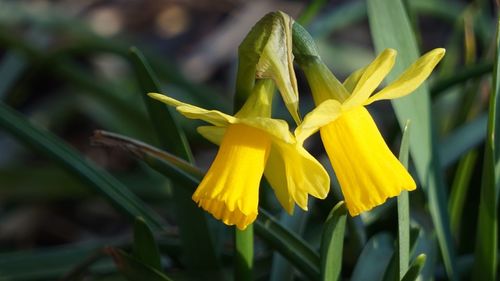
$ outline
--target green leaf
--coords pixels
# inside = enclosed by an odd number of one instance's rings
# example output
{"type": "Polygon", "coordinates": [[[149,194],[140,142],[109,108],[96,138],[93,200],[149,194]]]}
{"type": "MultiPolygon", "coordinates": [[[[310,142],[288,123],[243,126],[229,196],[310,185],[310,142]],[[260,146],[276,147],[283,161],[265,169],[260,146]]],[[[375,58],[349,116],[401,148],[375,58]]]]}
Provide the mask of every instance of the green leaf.
{"type": "MultiPolygon", "coordinates": [[[[392,101],[400,126],[403,127],[407,119],[412,120],[412,134],[410,138],[410,152],[420,181],[428,197],[430,213],[434,224],[448,276],[452,280],[457,279],[455,256],[447,211],[447,200],[437,152],[436,141],[432,126],[431,111],[429,93],[424,83],[411,95],[392,101]]],[[[418,57],[418,52],[415,38],[401,0],[374,0],[368,2],[368,13],[372,35],[377,51],[381,52],[384,48],[395,48],[399,54],[393,70],[388,77],[393,80],[418,57]]]]}
{"type": "MultiPolygon", "coordinates": [[[[407,271],[410,259],[410,221],[409,198],[408,191],[403,190],[397,199],[398,207],[398,257],[399,279],[401,279],[407,271]]],[[[409,138],[410,134],[409,129],[410,122],[408,119],[404,128],[399,155],[399,159],[408,170],[409,146],[409,138]]]]}
{"type": "Polygon", "coordinates": [[[108,248],[107,250],[108,254],[112,256],[116,266],[121,273],[130,281],[141,281],[145,280],[152,281],[170,281],[173,280],[169,278],[160,271],[144,263],[138,259],[132,256],[127,254],[121,250],[113,248],[108,248]]]}
{"type": "Polygon", "coordinates": [[[161,272],[162,270],[160,253],[153,234],[144,219],[140,217],[137,217],[134,224],[134,229],[133,256],[135,258],[139,261],[161,272]]]}
{"type": "MultiPolygon", "coordinates": [[[[272,266],[269,281],[292,281],[294,277],[294,272],[292,264],[279,253],[273,253],[272,266]]],[[[283,226],[291,231],[297,233],[299,236],[303,233],[309,214],[311,214],[298,208],[294,210],[293,215],[290,215],[283,210],[280,215],[279,223],[283,226]]]]}
{"type": "Polygon", "coordinates": [[[458,234],[460,233],[461,221],[463,219],[462,215],[464,210],[464,205],[466,201],[468,189],[470,185],[470,181],[476,165],[478,156],[478,150],[472,150],[463,157],[459,163],[455,173],[455,176],[452,185],[450,198],[448,207],[450,215],[452,233],[454,233],[456,241],[458,241],[458,234]]]}
{"type": "Polygon", "coordinates": [[[312,280],[317,280],[320,276],[320,268],[319,270],[320,259],[319,255],[301,238],[294,233],[285,228],[273,217],[260,207],[259,209],[259,215],[254,225],[256,233],[266,242],[291,262],[295,267],[301,271],[312,280]]]}
{"type": "Polygon", "coordinates": [[[114,206],[124,214],[128,216],[132,219],[138,216],[142,216],[148,223],[156,229],[162,229],[163,222],[159,216],[148,208],[144,203],[131,192],[120,182],[105,171],[97,167],[83,158],[78,152],[51,133],[33,125],[26,118],[3,103],[0,103],[0,127],[7,131],[20,141],[29,146],[40,154],[49,158],[75,176],[89,187],[93,189],[102,195],[114,206]]]}
{"type": "Polygon", "coordinates": [[[405,277],[402,277],[401,281],[413,281],[417,280],[418,277],[425,264],[426,259],[426,255],[424,254],[419,254],[415,259],[404,276],[405,277]]]}
{"type": "MultiPolygon", "coordinates": [[[[386,271],[385,272],[383,280],[401,280],[408,269],[408,265],[410,262],[410,250],[416,239],[417,234],[415,234],[413,244],[410,238],[410,204],[408,191],[403,190],[398,197],[398,242],[396,246],[397,251],[392,256],[386,271]]],[[[405,125],[401,142],[401,146],[399,150],[399,160],[407,170],[408,168],[409,149],[410,143],[409,144],[410,129],[410,120],[407,120],[405,125]]]]}
{"type": "MultiPolygon", "coordinates": [[[[154,128],[161,148],[189,162],[193,162],[192,154],[184,134],[182,130],[174,119],[169,108],[162,104],[148,97],[146,93],[153,92],[161,92],[157,79],[144,57],[138,49],[132,47],[131,52],[131,60],[142,90],[142,95],[148,111],[151,123],[154,124],[154,128]]],[[[174,206],[180,229],[182,241],[187,260],[188,266],[194,269],[218,268],[217,255],[213,246],[212,236],[205,217],[203,210],[197,207],[191,199],[191,194],[184,189],[180,188],[173,188],[173,194],[174,206]],[[199,239],[199,235],[202,234],[206,235],[206,239],[199,239]]]]}
{"type": "Polygon", "coordinates": [[[345,227],[346,225],[347,210],[343,201],[341,201],[333,208],[323,226],[323,231],[320,248],[321,250],[321,280],[328,281],[340,280],[340,276],[342,267],[342,262],[344,238],[345,227]]]}
{"type": "MultiPolygon", "coordinates": [[[[106,132],[99,132],[97,139],[93,140],[103,144],[115,146],[125,149],[157,171],[175,180],[183,187],[187,188],[189,192],[193,192],[203,177],[203,173],[196,167],[166,152],[162,151],[138,141],[125,137],[119,135],[106,132]]],[[[259,237],[280,253],[292,263],[295,267],[314,280],[318,279],[320,274],[319,266],[320,262],[319,255],[302,239],[294,233],[289,231],[277,222],[268,212],[259,207],[259,215],[254,223],[254,229],[259,237]]]]}
{"type": "Polygon", "coordinates": [[[151,68],[140,51],[133,46],[130,50],[131,56],[131,61],[142,91],[141,95],[148,111],[150,120],[154,126],[155,132],[158,137],[158,142],[164,150],[168,151],[192,163],[193,159],[188,142],[183,131],[173,117],[171,110],[167,106],[152,99],[147,96],[147,93],[154,92],[160,93],[161,89],[157,79],[151,68]]]}
{"type": "MultiPolygon", "coordinates": [[[[106,243],[103,241],[96,241],[86,243],[61,246],[25,251],[7,252],[0,254],[0,280],[18,281],[37,280],[56,280],[72,269],[76,264],[80,263],[88,257],[100,253],[106,243]]],[[[92,266],[90,271],[94,273],[104,273],[112,271],[114,267],[110,259],[103,259],[92,266]]],[[[106,241],[109,245],[110,241],[106,241]]]]}
{"type": "MultiPolygon", "coordinates": [[[[400,257],[399,259],[400,254],[399,243],[398,243],[389,263],[384,274],[383,281],[397,281],[402,279],[399,274],[400,262],[400,257]]],[[[423,239],[419,239],[420,235],[420,227],[415,227],[410,229],[409,250],[410,254],[414,250],[417,245],[417,242],[422,242],[423,239]]],[[[407,270],[404,272],[406,273],[408,269],[409,262],[407,262],[406,265],[407,270]]]]}
{"type": "Polygon", "coordinates": [[[386,233],[379,233],[372,237],[367,243],[357,261],[350,280],[353,281],[370,281],[381,280],[393,254],[394,250],[392,237],[386,233]]]}
{"type": "Polygon", "coordinates": [[[500,185],[500,137],[500,129],[497,123],[499,118],[500,101],[500,21],[497,22],[496,48],[494,60],[494,67],[489,105],[488,128],[486,139],[480,199],[478,225],[476,238],[475,257],[475,261],[472,274],[473,280],[496,280],[497,271],[498,219],[498,200],[500,185]]]}

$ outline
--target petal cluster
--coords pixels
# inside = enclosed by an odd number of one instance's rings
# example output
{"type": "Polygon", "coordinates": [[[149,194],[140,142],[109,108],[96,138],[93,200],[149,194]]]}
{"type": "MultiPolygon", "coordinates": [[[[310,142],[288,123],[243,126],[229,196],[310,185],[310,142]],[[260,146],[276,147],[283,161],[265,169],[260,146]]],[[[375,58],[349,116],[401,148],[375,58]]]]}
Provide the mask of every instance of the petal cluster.
{"type": "Polygon", "coordinates": [[[386,145],[372,118],[365,107],[360,106],[343,113],[339,118],[320,129],[321,137],[342,190],[348,210],[353,217],[364,211],[369,210],[385,202],[387,198],[399,195],[402,190],[414,190],[416,186],[414,180],[386,145]]]}
{"type": "Polygon", "coordinates": [[[198,127],[198,132],[211,141],[221,146],[214,161],[192,197],[197,204],[227,225],[235,225],[240,229],[244,229],[255,220],[258,213],[258,197],[260,181],[265,174],[280,203],[291,214],[296,203],[303,209],[307,210],[308,195],[323,199],[328,194],[330,182],[329,176],[321,164],[304,149],[289,130],[288,125],[284,120],[273,119],[265,116],[270,114],[270,101],[272,97],[260,83],[240,111],[233,116],[214,110],[208,110],[184,103],[164,95],[152,93],[149,96],[174,107],[187,118],[204,120],[212,125],[198,127]]]}
{"type": "MultiPolygon", "coordinates": [[[[435,49],[422,56],[415,62],[397,79],[376,94],[372,94],[390,71],[395,63],[396,50],[388,49],[383,52],[370,64],[354,73],[342,84],[329,76],[334,86],[324,87],[317,85],[311,86],[317,107],[305,117],[303,122],[295,131],[298,140],[302,141],[315,132],[319,130],[325,147],[341,187],[350,214],[354,216],[359,214],[383,203],[389,198],[396,196],[403,190],[414,190],[416,185],[413,179],[387,146],[365,106],[377,100],[398,98],[409,94],[417,88],[430,74],[445,53],[444,49],[435,49]],[[333,92],[329,93],[324,89],[336,89],[341,94],[333,92]]],[[[309,81],[318,79],[313,77],[316,73],[306,72],[309,81]]]]}
{"type": "Polygon", "coordinates": [[[201,207],[212,214],[216,218],[229,225],[235,225],[242,230],[257,217],[258,189],[260,182],[271,147],[271,139],[266,133],[249,126],[241,124],[229,125],[223,137],[221,145],[214,161],[192,197],[195,202],[201,207]]]}

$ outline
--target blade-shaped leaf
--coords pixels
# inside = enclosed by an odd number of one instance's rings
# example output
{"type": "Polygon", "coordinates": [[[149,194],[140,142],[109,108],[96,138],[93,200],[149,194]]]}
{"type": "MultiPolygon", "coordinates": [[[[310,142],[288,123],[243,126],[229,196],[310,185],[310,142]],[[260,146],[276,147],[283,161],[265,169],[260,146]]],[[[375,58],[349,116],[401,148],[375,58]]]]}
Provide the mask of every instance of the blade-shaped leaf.
{"type": "Polygon", "coordinates": [[[138,259],[126,253],[121,250],[113,248],[108,248],[107,251],[113,258],[116,265],[119,271],[125,276],[127,280],[132,281],[141,281],[145,280],[152,281],[170,281],[172,280],[160,271],[144,263],[138,259]]]}
{"type": "MultiPolygon", "coordinates": [[[[94,241],[89,243],[79,244],[74,244],[67,246],[60,246],[34,250],[11,252],[7,252],[0,254],[0,280],[56,280],[71,270],[75,265],[80,263],[88,257],[100,253],[102,248],[107,244],[109,245],[110,241],[94,241]]],[[[110,259],[101,260],[93,265],[90,271],[94,273],[106,273],[112,271],[114,267],[110,259]]]]}
{"type": "Polygon", "coordinates": [[[353,281],[370,281],[381,280],[393,254],[394,250],[392,237],[386,233],[379,233],[372,237],[367,243],[357,261],[350,280],[353,281]]]}
{"type": "Polygon", "coordinates": [[[321,243],[321,280],[330,281],[340,280],[340,275],[342,267],[342,262],[344,238],[345,227],[346,223],[347,211],[344,201],[340,201],[331,211],[324,225],[323,233],[321,243]]]}
{"type": "Polygon", "coordinates": [[[259,215],[254,225],[256,233],[271,246],[278,251],[307,276],[312,280],[317,280],[320,275],[320,271],[319,267],[320,261],[319,255],[302,239],[279,224],[277,220],[260,207],[259,209],[259,215]]]}
{"type": "Polygon", "coordinates": [[[153,234],[144,219],[140,218],[136,218],[134,225],[133,257],[139,261],[147,265],[156,270],[160,271],[162,270],[161,263],[161,259],[158,247],[154,238],[153,234]]]}
{"type": "MultiPolygon", "coordinates": [[[[273,254],[272,266],[270,276],[270,281],[292,281],[294,277],[294,272],[292,264],[278,252],[273,254]]],[[[293,215],[288,215],[284,210],[281,212],[281,216],[279,220],[279,223],[291,231],[299,234],[299,235],[303,233],[309,213],[300,209],[295,209],[293,215]]]]}
{"type": "MultiPolygon", "coordinates": [[[[409,198],[408,191],[403,190],[397,199],[398,207],[398,241],[399,279],[402,279],[408,268],[410,257],[410,221],[409,198]]],[[[399,155],[399,159],[408,170],[409,146],[409,140],[410,132],[409,130],[410,122],[408,119],[404,128],[399,155]]]]}
{"type": "MultiPolygon", "coordinates": [[[[412,120],[412,134],[410,138],[410,152],[420,181],[428,197],[430,213],[434,223],[440,248],[449,278],[455,281],[456,273],[455,252],[451,235],[449,219],[447,213],[447,200],[440,166],[432,123],[429,93],[424,83],[411,95],[392,101],[400,126],[403,127],[407,119],[412,120]]],[[[388,76],[389,80],[393,80],[418,57],[418,52],[415,37],[406,14],[403,4],[400,0],[374,0],[368,2],[368,13],[372,35],[377,51],[381,52],[384,48],[395,48],[399,54],[393,70],[388,76]]]]}
{"type": "Polygon", "coordinates": [[[0,103],[0,127],[10,133],[20,141],[29,146],[40,154],[45,156],[51,159],[83,182],[90,188],[92,188],[103,196],[113,205],[123,213],[133,219],[138,216],[142,216],[148,223],[156,229],[161,229],[163,223],[160,217],[152,211],[138,198],[121,183],[105,171],[97,167],[85,159],[78,152],[51,133],[33,125],[23,116],[3,103],[0,103]]]}
{"type": "Polygon", "coordinates": [[[497,24],[496,50],[494,60],[494,67],[492,83],[492,90],[490,96],[488,122],[488,129],[486,139],[480,199],[478,225],[476,238],[475,261],[472,275],[475,280],[480,280],[491,281],[496,280],[497,271],[498,219],[498,200],[500,185],[500,138],[498,138],[500,131],[498,123],[500,104],[500,20],[497,24]]]}
{"type": "Polygon", "coordinates": [[[420,255],[416,257],[414,261],[411,265],[406,273],[401,280],[404,281],[413,281],[417,280],[418,277],[425,264],[426,259],[426,255],[424,254],[420,254],[420,255]]]}
{"type": "Polygon", "coordinates": [[[451,227],[453,234],[454,232],[455,239],[459,238],[461,224],[464,207],[467,197],[468,188],[470,184],[470,182],[474,169],[477,164],[478,152],[477,150],[472,150],[463,157],[459,163],[455,173],[455,176],[452,184],[452,188],[448,206],[450,215],[451,227]]]}
{"type": "MultiPolygon", "coordinates": [[[[141,52],[135,48],[131,48],[131,60],[143,92],[141,94],[144,100],[149,114],[150,122],[154,124],[155,131],[161,148],[189,162],[193,161],[191,152],[183,131],[172,116],[170,109],[163,104],[156,101],[148,97],[146,93],[153,92],[161,92],[157,79],[141,52]]],[[[180,188],[173,189],[174,205],[183,242],[182,244],[186,254],[188,266],[195,269],[202,268],[218,268],[217,255],[213,246],[212,236],[208,227],[206,219],[203,210],[197,207],[191,199],[191,194],[184,189],[180,188]],[[205,234],[208,239],[198,239],[201,233],[205,234]]]]}

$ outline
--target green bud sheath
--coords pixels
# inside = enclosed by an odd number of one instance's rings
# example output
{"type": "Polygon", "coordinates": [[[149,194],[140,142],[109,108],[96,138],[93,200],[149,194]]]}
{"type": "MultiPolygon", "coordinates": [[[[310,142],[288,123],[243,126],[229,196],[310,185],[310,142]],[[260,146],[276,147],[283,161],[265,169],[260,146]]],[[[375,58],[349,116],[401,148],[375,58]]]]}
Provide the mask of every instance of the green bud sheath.
{"type": "Polygon", "coordinates": [[[273,12],[264,16],[250,31],[239,47],[239,61],[236,87],[235,106],[235,111],[239,110],[249,96],[255,84],[255,79],[266,78],[273,79],[279,90],[287,108],[295,121],[300,124],[300,117],[298,111],[298,96],[297,83],[293,67],[292,42],[292,28],[293,20],[287,15],[281,12],[273,12]]]}

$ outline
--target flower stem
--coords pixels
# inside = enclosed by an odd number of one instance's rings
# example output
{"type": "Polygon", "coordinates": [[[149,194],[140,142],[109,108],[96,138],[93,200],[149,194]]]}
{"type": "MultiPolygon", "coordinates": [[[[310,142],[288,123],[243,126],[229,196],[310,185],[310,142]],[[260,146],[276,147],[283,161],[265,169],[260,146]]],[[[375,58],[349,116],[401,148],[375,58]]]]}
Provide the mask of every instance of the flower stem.
{"type": "Polygon", "coordinates": [[[235,243],[236,249],[235,262],[235,276],[234,280],[249,281],[253,280],[253,224],[251,224],[244,230],[235,229],[235,243]]]}

